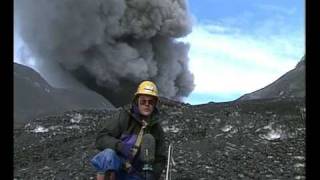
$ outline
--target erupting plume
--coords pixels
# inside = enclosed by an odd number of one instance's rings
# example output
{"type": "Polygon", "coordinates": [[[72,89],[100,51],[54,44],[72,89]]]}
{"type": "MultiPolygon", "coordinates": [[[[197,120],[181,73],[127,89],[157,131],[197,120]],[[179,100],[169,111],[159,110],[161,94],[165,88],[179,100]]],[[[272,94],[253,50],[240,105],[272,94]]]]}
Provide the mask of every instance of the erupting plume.
{"type": "Polygon", "coordinates": [[[52,73],[46,77],[56,76],[61,81],[65,80],[66,73],[75,78],[89,88],[94,90],[103,95],[116,106],[122,105],[130,102],[136,87],[141,80],[146,79],[154,80],[157,84],[161,96],[178,100],[189,95],[194,87],[194,77],[188,69],[188,55],[189,45],[182,42],[177,42],[174,38],[182,37],[191,32],[191,24],[186,1],[182,0],[65,0],[41,0],[14,0],[14,28],[30,51],[37,63],[41,64],[40,69],[41,74],[52,73]],[[59,74],[52,74],[55,72],[62,72],[59,74]]]}

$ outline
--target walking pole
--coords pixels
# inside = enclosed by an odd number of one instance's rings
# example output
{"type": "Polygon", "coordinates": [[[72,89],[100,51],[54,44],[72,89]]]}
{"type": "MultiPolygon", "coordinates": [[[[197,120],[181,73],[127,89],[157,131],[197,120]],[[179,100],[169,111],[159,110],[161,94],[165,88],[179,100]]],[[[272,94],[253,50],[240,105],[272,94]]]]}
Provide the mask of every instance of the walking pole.
{"type": "MultiPolygon", "coordinates": [[[[171,156],[172,146],[170,142],[168,152],[167,167],[166,176],[166,180],[169,180],[169,174],[170,172],[170,177],[171,175],[170,170],[170,166],[171,156]]],[[[171,176],[170,178],[171,180],[171,176]]]]}

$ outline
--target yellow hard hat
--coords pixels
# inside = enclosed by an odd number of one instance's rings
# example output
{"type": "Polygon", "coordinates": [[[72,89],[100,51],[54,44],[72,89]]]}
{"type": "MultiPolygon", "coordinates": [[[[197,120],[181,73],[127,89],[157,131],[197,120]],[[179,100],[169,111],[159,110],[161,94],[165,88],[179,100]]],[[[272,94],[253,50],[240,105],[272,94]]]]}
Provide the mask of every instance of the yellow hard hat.
{"type": "Polygon", "coordinates": [[[140,94],[149,95],[154,96],[158,98],[158,90],[155,84],[151,81],[144,81],[140,83],[136,92],[134,95],[135,95],[135,97],[140,94]]]}

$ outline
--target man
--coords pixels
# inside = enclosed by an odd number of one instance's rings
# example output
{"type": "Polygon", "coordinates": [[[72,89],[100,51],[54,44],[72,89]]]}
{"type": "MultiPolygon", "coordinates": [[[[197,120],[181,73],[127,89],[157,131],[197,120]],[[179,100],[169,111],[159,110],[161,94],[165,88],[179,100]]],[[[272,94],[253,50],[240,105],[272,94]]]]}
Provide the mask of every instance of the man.
{"type": "Polygon", "coordinates": [[[124,180],[128,179],[137,180],[144,179],[142,171],[143,162],[141,160],[139,156],[139,151],[142,139],[141,136],[147,133],[152,135],[155,140],[155,159],[153,163],[153,173],[154,179],[159,179],[162,171],[165,167],[166,155],[165,151],[166,151],[164,140],[164,133],[162,128],[159,123],[160,119],[158,111],[156,107],[159,98],[158,95],[158,91],[156,85],[151,81],[142,81],[139,85],[133,99],[131,107],[129,110],[122,109],[116,117],[106,123],[104,128],[99,132],[96,141],[96,148],[101,151],[91,161],[91,162],[98,172],[97,177],[98,180],[111,179],[124,180]]]}

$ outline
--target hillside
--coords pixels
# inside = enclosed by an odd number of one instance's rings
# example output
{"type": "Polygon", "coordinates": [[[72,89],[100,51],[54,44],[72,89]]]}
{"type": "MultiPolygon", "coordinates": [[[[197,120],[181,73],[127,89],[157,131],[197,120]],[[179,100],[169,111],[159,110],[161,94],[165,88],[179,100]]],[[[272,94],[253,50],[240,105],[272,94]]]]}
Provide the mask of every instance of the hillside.
{"type": "Polygon", "coordinates": [[[261,89],[251,93],[241,96],[238,100],[262,99],[278,98],[297,97],[305,97],[305,60],[303,57],[302,59],[297,65],[295,68],[286,73],[274,82],[267,86],[261,89]]]}
{"type": "Polygon", "coordinates": [[[95,108],[96,109],[115,108],[105,98],[98,94],[90,90],[86,89],[61,89],[55,88],[51,86],[41,77],[39,73],[28,67],[24,66],[20,64],[14,63],[14,127],[19,128],[23,126],[26,122],[38,117],[45,115],[60,113],[70,110],[95,108]]]}

